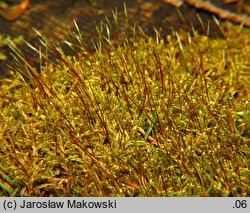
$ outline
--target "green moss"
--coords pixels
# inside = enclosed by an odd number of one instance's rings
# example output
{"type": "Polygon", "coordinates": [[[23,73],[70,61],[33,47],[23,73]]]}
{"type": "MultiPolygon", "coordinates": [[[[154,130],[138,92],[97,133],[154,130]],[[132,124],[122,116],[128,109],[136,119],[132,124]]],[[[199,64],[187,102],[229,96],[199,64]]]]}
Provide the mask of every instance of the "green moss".
{"type": "Polygon", "coordinates": [[[160,40],[147,37],[140,31],[132,38],[125,37],[119,42],[101,37],[95,53],[87,52],[80,31],[74,35],[75,42],[68,45],[78,52],[75,56],[66,56],[61,49],[42,36],[48,50],[58,57],[57,63],[50,62],[46,55],[41,56],[46,63],[41,69],[41,73],[27,63],[21,55],[17,56],[19,66],[11,79],[2,80],[0,95],[0,117],[1,169],[14,183],[13,190],[19,185],[21,195],[38,196],[209,196],[249,196],[249,183],[248,168],[250,116],[249,99],[250,83],[249,72],[250,50],[249,31],[240,31],[240,43],[233,37],[215,40],[196,34],[179,33],[160,40]]]}
{"type": "Polygon", "coordinates": [[[8,57],[5,52],[1,50],[1,48],[7,47],[10,41],[18,45],[18,44],[22,44],[23,40],[23,37],[21,36],[14,38],[14,39],[9,36],[5,36],[1,34],[0,33],[0,61],[5,61],[8,57]]]}

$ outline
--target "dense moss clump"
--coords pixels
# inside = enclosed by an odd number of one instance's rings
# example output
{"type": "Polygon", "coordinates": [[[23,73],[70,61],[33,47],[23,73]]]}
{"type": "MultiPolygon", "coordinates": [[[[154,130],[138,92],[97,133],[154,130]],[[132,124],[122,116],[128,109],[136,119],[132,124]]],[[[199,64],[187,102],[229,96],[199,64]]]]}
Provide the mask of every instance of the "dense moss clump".
{"type": "Polygon", "coordinates": [[[194,31],[192,35],[181,32],[162,38],[157,34],[156,38],[147,37],[139,30],[129,37],[119,35],[114,39],[110,39],[109,30],[96,44],[94,52],[88,51],[85,46],[81,32],[76,31],[71,42],[65,42],[77,53],[73,56],[67,56],[58,45],[53,44],[41,35],[41,39],[46,48],[46,53],[37,50],[44,64],[39,71],[30,65],[28,60],[13,46],[18,64],[10,79],[5,79],[1,81],[0,98],[0,167],[2,195],[55,196],[249,196],[249,176],[250,106],[249,100],[250,82],[249,72],[250,64],[250,33],[237,27],[233,35],[225,35],[225,39],[212,39],[198,34],[194,31]],[[51,52],[57,60],[50,61],[47,52],[51,52]]]}

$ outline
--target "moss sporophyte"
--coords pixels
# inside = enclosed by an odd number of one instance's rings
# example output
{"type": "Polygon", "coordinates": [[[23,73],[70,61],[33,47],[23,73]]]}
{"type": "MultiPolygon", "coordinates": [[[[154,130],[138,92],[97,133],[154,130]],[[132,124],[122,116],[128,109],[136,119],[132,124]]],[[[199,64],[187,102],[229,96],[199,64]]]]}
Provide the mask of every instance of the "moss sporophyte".
{"type": "Polygon", "coordinates": [[[157,34],[156,39],[146,36],[143,31],[132,29],[131,37],[119,33],[119,40],[112,40],[113,35],[109,25],[104,25],[103,30],[98,29],[99,39],[95,44],[95,51],[89,51],[84,42],[85,37],[76,24],[76,31],[71,33],[70,38],[66,43],[76,54],[67,56],[60,46],[51,42],[40,33],[41,44],[45,45],[45,53],[29,44],[31,48],[39,54],[42,65],[38,68],[32,66],[13,43],[11,47],[17,64],[12,71],[12,78],[1,79],[0,96],[0,184],[2,196],[136,196],[249,196],[249,156],[250,108],[249,99],[250,83],[249,70],[250,52],[249,30],[239,27],[233,27],[224,34],[226,39],[213,39],[197,33],[176,32],[161,39],[157,34]]]}

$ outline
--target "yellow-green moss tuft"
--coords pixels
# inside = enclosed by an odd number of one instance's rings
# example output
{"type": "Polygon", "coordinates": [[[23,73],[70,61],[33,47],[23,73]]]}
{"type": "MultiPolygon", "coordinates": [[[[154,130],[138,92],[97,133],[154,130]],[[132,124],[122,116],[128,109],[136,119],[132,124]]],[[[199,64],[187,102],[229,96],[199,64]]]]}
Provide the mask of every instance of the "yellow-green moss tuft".
{"type": "Polygon", "coordinates": [[[0,91],[0,154],[0,171],[2,179],[2,188],[7,187],[2,195],[11,195],[17,189],[19,194],[31,196],[202,196],[249,196],[249,163],[250,113],[249,101],[250,81],[249,73],[250,63],[250,35],[248,31],[240,35],[241,42],[237,42],[232,38],[224,39],[212,39],[196,34],[178,33],[163,39],[153,39],[138,31],[134,39],[125,37],[119,43],[102,38],[94,53],[86,51],[80,32],[74,36],[79,43],[67,43],[72,47],[79,47],[76,56],[66,56],[59,47],[51,43],[42,36],[43,41],[47,48],[57,56],[57,62],[49,63],[46,55],[39,54],[47,63],[39,72],[19,55],[19,72],[13,74],[12,79],[3,79],[0,91]]]}

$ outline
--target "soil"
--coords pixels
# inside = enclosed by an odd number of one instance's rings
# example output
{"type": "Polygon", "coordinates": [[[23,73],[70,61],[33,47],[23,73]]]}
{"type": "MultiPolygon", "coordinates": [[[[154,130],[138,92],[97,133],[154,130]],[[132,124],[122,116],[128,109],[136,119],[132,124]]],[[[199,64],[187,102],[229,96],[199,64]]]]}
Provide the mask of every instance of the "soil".
{"type": "MultiPolygon", "coordinates": [[[[67,39],[70,31],[75,30],[74,21],[76,21],[81,31],[86,35],[91,47],[91,40],[97,38],[96,27],[107,16],[113,25],[112,11],[117,10],[119,21],[120,31],[124,30],[125,23],[124,8],[124,2],[125,2],[129,19],[129,23],[139,25],[147,35],[155,35],[155,29],[166,34],[172,34],[172,30],[177,30],[191,31],[193,26],[199,33],[206,33],[197,16],[198,13],[201,18],[205,26],[210,22],[210,37],[221,37],[220,32],[213,19],[212,15],[204,11],[194,9],[185,4],[178,10],[174,7],[165,3],[161,0],[78,0],[59,0],[55,1],[47,0],[31,0],[30,6],[20,18],[13,22],[9,22],[0,17],[0,32],[15,37],[21,35],[30,43],[37,47],[40,45],[38,35],[33,28],[45,35],[48,39],[54,42],[59,42],[67,39]]],[[[37,55],[24,45],[20,47],[25,54],[35,64],[39,63],[37,55]]],[[[233,11],[237,10],[236,4],[225,5],[220,1],[214,0],[213,3],[224,8],[233,11]]],[[[6,73],[3,62],[0,62],[0,76],[6,75],[6,73]]],[[[8,54],[11,50],[6,47],[3,51],[8,54]]],[[[12,60],[10,56],[6,64],[12,64],[12,60]]]]}

